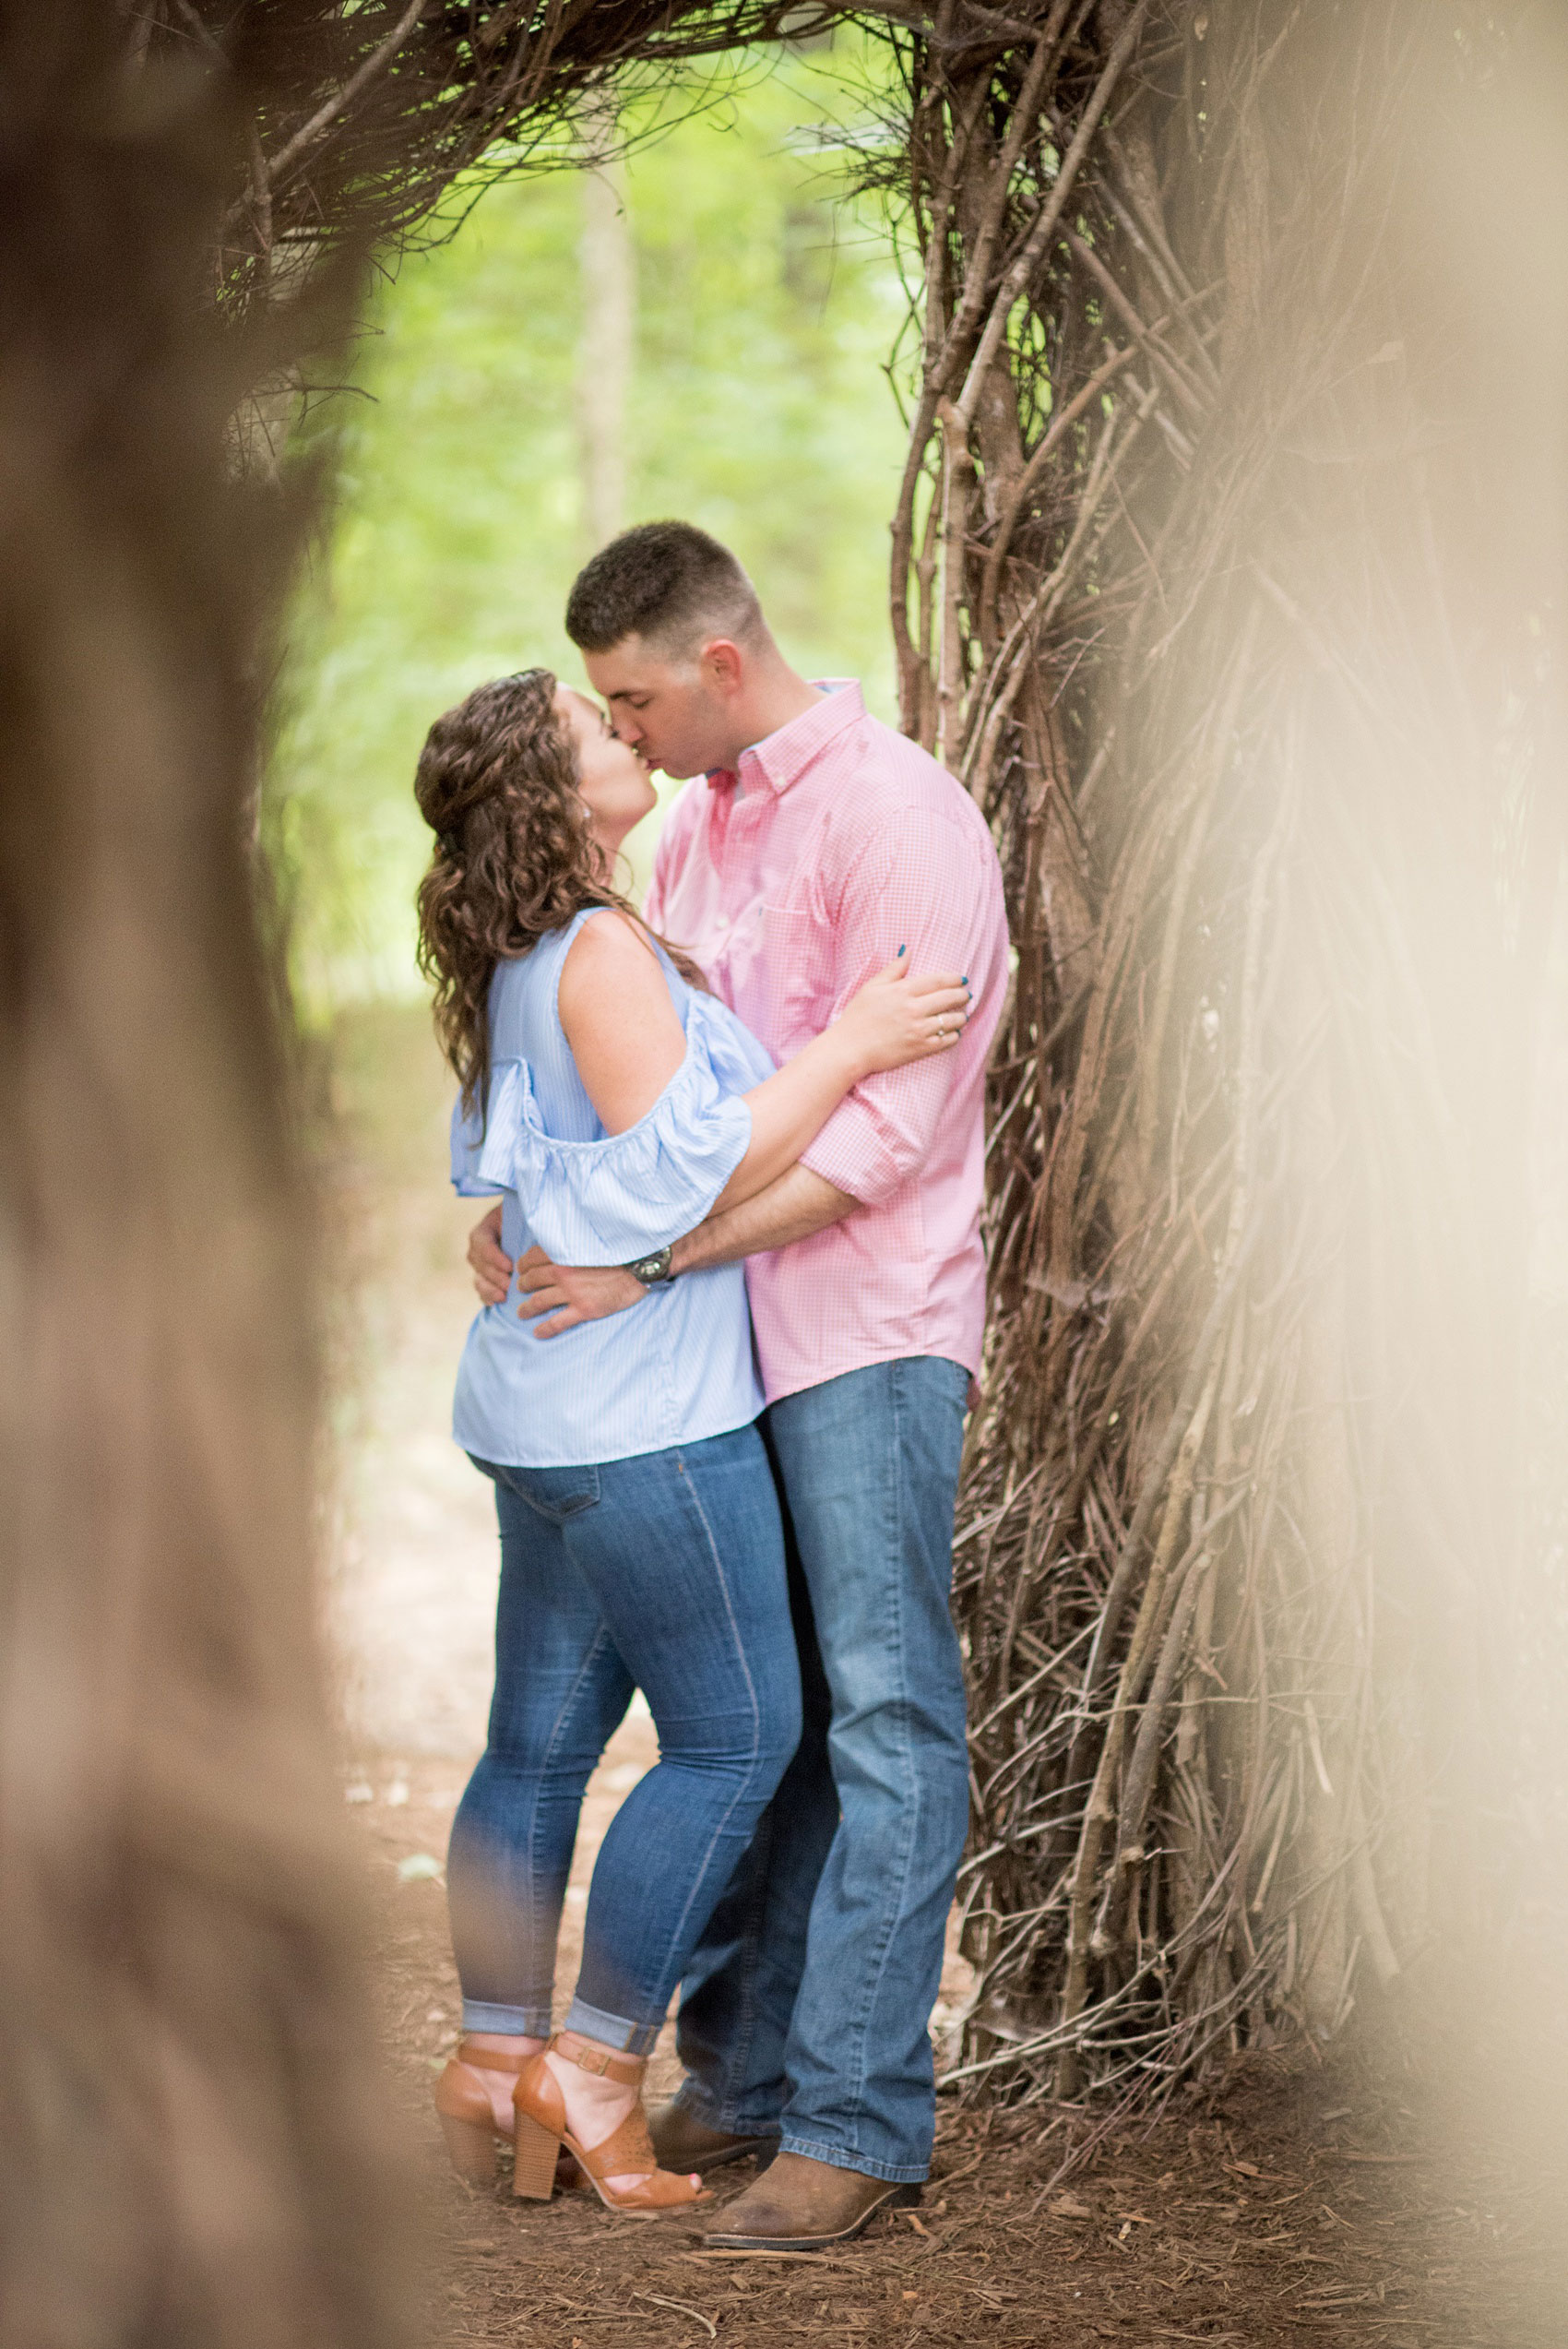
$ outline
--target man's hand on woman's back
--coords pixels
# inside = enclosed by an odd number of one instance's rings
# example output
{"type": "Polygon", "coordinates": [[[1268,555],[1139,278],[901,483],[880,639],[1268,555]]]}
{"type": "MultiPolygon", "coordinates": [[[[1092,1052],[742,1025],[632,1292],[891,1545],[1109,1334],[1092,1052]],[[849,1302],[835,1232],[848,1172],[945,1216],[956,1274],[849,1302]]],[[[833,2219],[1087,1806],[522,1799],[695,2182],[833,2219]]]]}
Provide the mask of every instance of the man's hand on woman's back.
{"type": "Polygon", "coordinates": [[[501,1246],[502,1206],[497,1201],[471,1229],[466,1251],[480,1303],[487,1307],[504,1303],[508,1294],[514,1270],[513,1260],[501,1246]]]}
{"type": "Polygon", "coordinates": [[[519,1261],[519,1318],[535,1322],[534,1335],[544,1340],[588,1321],[607,1318],[641,1302],[649,1293],[634,1273],[621,1267],[563,1267],[554,1265],[538,1246],[529,1249],[519,1261]]]}
{"type": "Polygon", "coordinates": [[[537,1246],[529,1248],[516,1266],[501,1246],[502,1209],[498,1202],[471,1228],[466,1250],[474,1287],[481,1306],[493,1306],[506,1302],[515,1269],[520,1279],[519,1318],[536,1321],[536,1335],[547,1338],[587,1320],[604,1318],[639,1302],[648,1294],[641,1282],[619,1267],[557,1268],[537,1246]]]}

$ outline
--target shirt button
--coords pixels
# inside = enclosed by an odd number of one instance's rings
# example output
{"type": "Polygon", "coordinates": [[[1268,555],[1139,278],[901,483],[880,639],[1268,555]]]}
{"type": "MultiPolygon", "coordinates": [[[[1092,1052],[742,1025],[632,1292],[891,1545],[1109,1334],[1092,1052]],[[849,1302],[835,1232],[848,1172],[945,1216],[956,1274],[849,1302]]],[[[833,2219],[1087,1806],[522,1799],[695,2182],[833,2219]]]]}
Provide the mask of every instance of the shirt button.
{"type": "Polygon", "coordinates": [[[727,914],[719,913],[717,918],[716,926],[720,930],[726,930],[730,925],[730,918],[727,914]]]}

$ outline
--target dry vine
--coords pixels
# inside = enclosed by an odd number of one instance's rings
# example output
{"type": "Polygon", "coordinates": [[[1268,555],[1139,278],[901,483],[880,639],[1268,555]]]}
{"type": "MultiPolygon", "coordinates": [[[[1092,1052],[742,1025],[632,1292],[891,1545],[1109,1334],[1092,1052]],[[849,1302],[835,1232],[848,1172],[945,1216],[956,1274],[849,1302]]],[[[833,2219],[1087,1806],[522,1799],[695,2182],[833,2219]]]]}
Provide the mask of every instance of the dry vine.
{"type": "Polygon", "coordinates": [[[268,103],[252,116],[213,257],[217,293],[227,307],[243,306],[259,291],[297,284],[303,268],[343,248],[386,254],[451,232],[453,189],[465,209],[486,179],[543,162],[584,159],[584,101],[630,66],[642,81],[777,38],[783,25],[802,31],[845,11],[779,0],[667,0],[653,7],[632,0],[364,0],[351,8],[336,0],[121,0],[132,72],[195,66],[268,89],[268,103]]]}
{"type": "Polygon", "coordinates": [[[1495,466],[1479,386],[1456,384],[1443,339],[1466,322],[1440,284],[1441,142],[1510,59],[1503,18],[1384,0],[1348,15],[1271,0],[1047,0],[1002,13],[945,0],[927,38],[908,43],[908,207],[921,261],[921,366],[892,569],[906,722],[960,775],[995,824],[1008,872],[1018,972],[993,1067],[989,1179],[993,1310],[986,1401],[970,1426],[957,1545],[957,1604],[969,1646],[976,1834],[961,1884],[979,1986],[958,2076],[1030,2095],[1170,2079],[1213,2047],[1265,2043],[1287,2023],[1332,2035],[1369,1972],[1385,1985],[1426,1935],[1433,1821],[1455,1836],[1457,1768],[1475,1765],[1487,1588],[1508,1556],[1500,1426],[1520,1289],[1506,1203],[1523,1157],[1521,1042],[1544,925],[1533,889],[1550,810],[1503,739],[1508,699],[1547,722],[1524,623],[1544,571],[1504,581],[1478,563],[1495,466]]]}

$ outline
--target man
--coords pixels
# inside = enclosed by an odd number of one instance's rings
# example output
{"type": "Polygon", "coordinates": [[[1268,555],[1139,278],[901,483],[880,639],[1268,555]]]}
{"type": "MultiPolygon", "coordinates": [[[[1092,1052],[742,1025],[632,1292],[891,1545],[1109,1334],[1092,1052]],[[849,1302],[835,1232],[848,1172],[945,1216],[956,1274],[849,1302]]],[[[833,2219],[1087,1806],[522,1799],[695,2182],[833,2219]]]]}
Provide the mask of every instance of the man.
{"type": "MultiPolygon", "coordinates": [[[[695,953],[715,988],[780,1060],[798,1050],[872,973],[906,951],[912,968],[964,971],[975,1000],[964,1039],[950,1054],[861,1083],[799,1163],[756,1198],[710,1220],[633,1270],[583,1270],[525,1260],[520,1278],[543,1338],[641,1300],[646,1282],[744,1257],[767,1410],[764,1425],[793,1535],[807,1718],[800,1749],[708,1930],[683,1989],[678,2041],[688,2081],[654,2126],[662,2164],[703,2169],[778,2145],[773,2163],[708,2230],[716,2248],[820,2248],[849,2239],[886,2203],[919,2200],[935,2120],[929,2026],[968,1807],[962,1663],[948,1608],[954,1501],[968,1389],[980,1358],[985,1290],[980,1233],[983,1071],[1007,981],[1007,945],[1000,872],[985,823],[961,786],[925,753],[867,715],[857,686],[814,687],[783,661],[742,569],[724,547],[689,525],[662,522],[628,531],[595,556],[573,587],[566,624],[619,734],[667,774],[692,779],[668,815],[646,911],[651,925],[695,953]]],[[[512,1270],[488,1218],[469,1246],[482,1297],[500,1302],[512,1270]]]]}

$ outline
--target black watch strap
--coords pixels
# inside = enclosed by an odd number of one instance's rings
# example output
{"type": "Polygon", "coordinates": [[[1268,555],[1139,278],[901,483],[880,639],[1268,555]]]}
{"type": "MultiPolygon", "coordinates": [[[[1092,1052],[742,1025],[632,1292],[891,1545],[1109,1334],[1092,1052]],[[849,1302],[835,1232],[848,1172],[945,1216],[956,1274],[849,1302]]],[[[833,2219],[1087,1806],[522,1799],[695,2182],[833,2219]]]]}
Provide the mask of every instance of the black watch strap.
{"type": "Polygon", "coordinates": [[[676,1277],[671,1265],[672,1247],[668,1245],[633,1260],[624,1267],[647,1287],[668,1283],[676,1277]]]}

